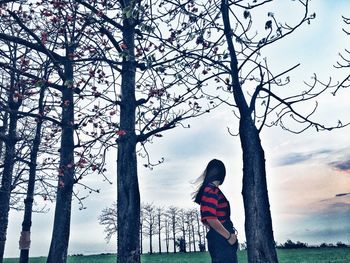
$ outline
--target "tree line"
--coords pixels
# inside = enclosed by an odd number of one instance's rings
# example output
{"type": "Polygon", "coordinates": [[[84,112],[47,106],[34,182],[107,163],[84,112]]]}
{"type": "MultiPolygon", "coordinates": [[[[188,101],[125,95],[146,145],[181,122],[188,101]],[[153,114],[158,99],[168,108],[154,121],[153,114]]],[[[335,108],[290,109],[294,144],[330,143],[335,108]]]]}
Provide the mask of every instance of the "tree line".
{"type": "MultiPolygon", "coordinates": [[[[267,13],[263,31],[254,19],[261,6],[267,6],[271,1],[236,1],[218,0],[200,3],[192,1],[138,1],[128,0],[118,1],[66,0],[42,1],[26,0],[0,1],[0,172],[1,179],[0,196],[0,263],[4,255],[10,209],[24,210],[20,239],[20,262],[28,262],[31,236],[32,213],[45,209],[37,200],[50,200],[55,202],[55,214],[47,262],[63,263],[67,262],[72,199],[76,198],[84,210],[84,198],[101,191],[86,183],[85,177],[96,173],[103,180],[110,182],[106,175],[106,155],[111,148],[117,148],[117,218],[118,262],[140,262],[141,242],[141,217],[140,194],[138,183],[137,159],[143,159],[146,167],[151,168],[163,162],[148,155],[147,146],[161,137],[163,132],[176,127],[189,127],[189,119],[202,116],[223,105],[231,107],[238,122],[243,156],[243,197],[246,214],[246,230],[249,262],[278,262],[275,250],[266,180],[265,158],[259,135],[263,127],[278,125],[291,132],[298,133],[310,128],[317,130],[329,130],[346,126],[340,121],[327,127],[312,118],[318,106],[308,112],[299,109],[298,104],[314,100],[320,95],[329,91],[335,95],[349,86],[349,75],[338,83],[323,83],[315,76],[305,91],[296,90],[293,95],[280,93],[280,88],[290,85],[289,72],[299,65],[273,73],[262,54],[264,49],[287,37],[299,28],[313,20],[315,16],[309,9],[309,0],[300,0],[292,4],[302,8],[298,24],[289,25],[272,12],[267,13]],[[287,125],[291,121],[297,126],[287,125]]],[[[181,248],[195,249],[199,238],[195,228],[187,233],[187,223],[183,222],[181,248]]],[[[348,68],[349,61],[344,53],[337,67],[348,68]]],[[[175,230],[170,228],[168,235],[175,241],[175,230]]],[[[152,228],[147,236],[155,236],[152,228]]]]}
{"type": "MultiPolygon", "coordinates": [[[[149,245],[148,249],[148,253],[152,254],[156,251],[160,253],[164,252],[168,253],[171,251],[175,253],[178,252],[189,252],[206,251],[206,234],[208,230],[200,219],[200,211],[196,208],[190,208],[186,209],[173,206],[167,207],[160,207],[150,203],[141,204],[140,231],[140,235],[141,253],[146,249],[143,246],[143,241],[147,240],[149,245]],[[154,249],[156,243],[157,250],[154,249]]],[[[99,218],[99,223],[105,228],[106,240],[108,242],[110,241],[111,237],[117,233],[117,215],[116,202],[110,207],[103,209],[99,218]]]]}
{"type": "MultiPolygon", "coordinates": [[[[203,252],[207,250],[206,237],[208,229],[200,220],[200,213],[198,208],[188,208],[186,209],[173,206],[167,207],[163,207],[157,206],[152,203],[143,203],[141,206],[140,231],[141,254],[145,253],[154,254],[152,253],[203,252]],[[147,241],[148,247],[143,247],[143,241],[147,241]]],[[[117,215],[116,202],[110,207],[104,208],[98,218],[100,225],[104,226],[105,238],[108,243],[117,232],[117,215]]],[[[317,248],[346,248],[350,246],[340,241],[334,244],[324,242],[319,245],[313,245],[299,241],[293,241],[289,239],[283,243],[276,243],[275,247],[279,249],[317,248]]],[[[240,243],[239,247],[242,251],[247,249],[247,242],[240,243]]]]}

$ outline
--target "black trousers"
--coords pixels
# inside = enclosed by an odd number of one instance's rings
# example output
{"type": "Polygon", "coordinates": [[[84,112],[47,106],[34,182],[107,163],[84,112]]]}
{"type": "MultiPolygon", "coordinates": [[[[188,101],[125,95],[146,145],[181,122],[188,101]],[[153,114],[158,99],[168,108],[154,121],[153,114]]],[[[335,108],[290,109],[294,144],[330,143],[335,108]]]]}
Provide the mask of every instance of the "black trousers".
{"type": "MultiPolygon", "coordinates": [[[[237,263],[237,254],[236,254],[238,247],[238,239],[235,244],[231,245],[228,242],[225,238],[213,229],[211,228],[208,232],[206,237],[207,239],[208,244],[208,248],[212,261],[212,263],[237,263]]],[[[234,233],[233,225],[231,221],[228,220],[223,223],[224,226],[229,232],[234,233]]]]}

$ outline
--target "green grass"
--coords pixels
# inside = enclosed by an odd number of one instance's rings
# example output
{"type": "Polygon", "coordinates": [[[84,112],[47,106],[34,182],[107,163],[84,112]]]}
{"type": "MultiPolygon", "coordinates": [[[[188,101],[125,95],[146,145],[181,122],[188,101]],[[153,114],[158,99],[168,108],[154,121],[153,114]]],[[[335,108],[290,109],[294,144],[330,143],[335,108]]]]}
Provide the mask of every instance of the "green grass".
{"type": "MultiPolygon", "coordinates": [[[[350,248],[310,248],[306,249],[279,249],[277,250],[280,263],[350,263],[350,248]]],[[[211,262],[209,253],[200,253],[180,253],[172,254],[174,253],[164,254],[142,255],[141,263],[209,263],[211,262]]],[[[68,259],[68,263],[115,263],[115,255],[92,255],[88,256],[70,256],[68,259]]],[[[247,263],[247,256],[245,251],[238,251],[238,258],[240,263],[247,263]]],[[[41,257],[39,258],[31,258],[29,263],[45,263],[46,257],[41,257]]],[[[17,263],[19,259],[5,259],[3,263],[17,263]]]]}

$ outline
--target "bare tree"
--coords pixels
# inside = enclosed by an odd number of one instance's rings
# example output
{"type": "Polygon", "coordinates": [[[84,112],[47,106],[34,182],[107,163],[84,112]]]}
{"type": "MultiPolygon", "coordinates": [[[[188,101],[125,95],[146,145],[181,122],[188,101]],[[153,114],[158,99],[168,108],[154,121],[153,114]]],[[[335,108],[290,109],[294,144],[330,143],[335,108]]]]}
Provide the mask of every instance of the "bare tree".
{"type": "Polygon", "coordinates": [[[164,216],[164,212],[162,207],[158,207],[156,208],[157,216],[157,224],[158,242],[158,252],[159,254],[162,253],[161,245],[162,243],[162,230],[164,227],[164,222],[163,218],[164,216]]]}
{"type": "Polygon", "coordinates": [[[172,206],[168,208],[166,214],[167,214],[168,222],[169,223],[172,236],[173,242],[173,252],[176,253],[176,236],[178,232],[177,225],[178,214],[179,210],[177,207],[172,206]]]}
{"type": "Polygon", "coordinates": [[[170,239],[170,230],[171,232],[169,218],[167,214],[165,214],[164,219],[165,236],[165,240],[166,252],[169,253],[170,239]]]}
{"type": "Polygon", "coordinates": [[[153,236],[158,233],[157,232],[157,215],[155,206],[152,204],[143,204],[141,207],[142,212],[143,216],[143,227],[144,231],[143,233],[144,235],[149,237],[149,253],[153,255],[153,236]]]}
{"type": "MultiPolygon", "coordinates": [[[[176,224],[178,229],[181,234],[179,242],[179,246],[181,247],[183,251],[181,252],[187,252],[186,248],[188,244],[190,246],[189,242],[191,241],[189,239],[187,243],[186,237],[186,233],[188,229],[189,225],[187,218],[187,213],[185,209],[181,208],[180,208],[177,213],[177,220],[176,224]]],[[[189,249],[190,251],[190,248],[189,249]]]]}
{"type": "Polygon", "coordinates": [[[113,203],[111,207],[105,208],[102,211],[100,216],[98,217],[99,223],[105,227],[104,231],[106,235],[106,241],[109,242],[112,236],[116,234],[117,232],[117,204],[115,203],[113,203]]]}

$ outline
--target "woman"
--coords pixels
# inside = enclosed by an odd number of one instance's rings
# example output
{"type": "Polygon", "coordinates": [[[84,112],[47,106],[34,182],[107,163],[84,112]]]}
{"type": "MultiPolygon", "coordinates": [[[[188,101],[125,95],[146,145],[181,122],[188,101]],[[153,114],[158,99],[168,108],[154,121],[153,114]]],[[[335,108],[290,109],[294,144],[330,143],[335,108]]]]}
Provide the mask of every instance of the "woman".
{"type": "Polygon", "coordinates": [[[208,241],[208,248],[212,259],[212,263],[237,263],[237,257],[236,253],[238,245],[237,236],[237,232],[230,219],[230,206],[228,201],[221,191],[218,186],[222,184],[225,178],[226,170],[222,161],[213,158],[208,164],[203,174],[197,179],[195,183],[199,183],[198,190],[193,194],[194,201],[200,205],[201,220],[209,229],[206,237],[208,241]]]}

